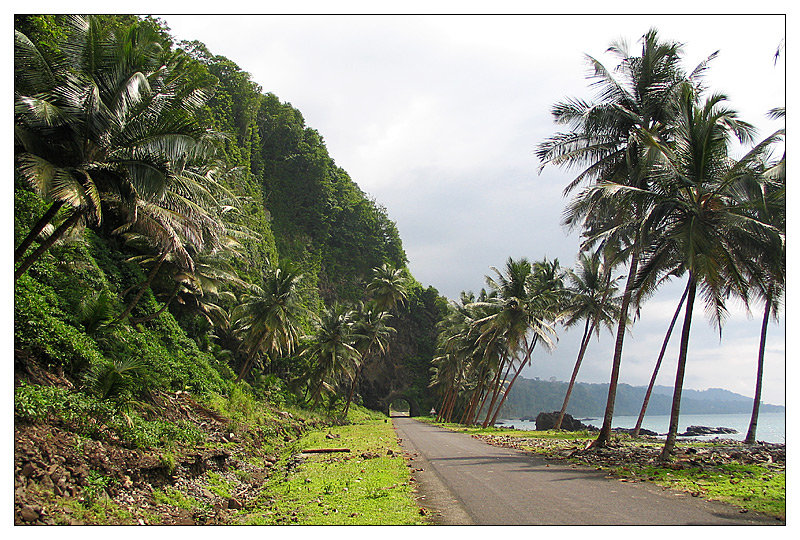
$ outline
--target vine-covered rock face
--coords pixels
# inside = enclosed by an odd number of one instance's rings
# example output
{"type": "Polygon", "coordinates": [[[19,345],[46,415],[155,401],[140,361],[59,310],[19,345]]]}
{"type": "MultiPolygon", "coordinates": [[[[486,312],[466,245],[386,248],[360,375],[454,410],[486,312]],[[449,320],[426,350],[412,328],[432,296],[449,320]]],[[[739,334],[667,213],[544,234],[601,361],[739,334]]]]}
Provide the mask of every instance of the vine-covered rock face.
{"type": "Polygon", "coordinates": [[[365,365],[361,384],[359,390],[363,400],[364,406],[374,410],[382,410],[388,406],[387,399],[393,395],[402,394],[410,389],[415,376],[409,367],[394,358],[391,354],[374,360],[365,365]]]}

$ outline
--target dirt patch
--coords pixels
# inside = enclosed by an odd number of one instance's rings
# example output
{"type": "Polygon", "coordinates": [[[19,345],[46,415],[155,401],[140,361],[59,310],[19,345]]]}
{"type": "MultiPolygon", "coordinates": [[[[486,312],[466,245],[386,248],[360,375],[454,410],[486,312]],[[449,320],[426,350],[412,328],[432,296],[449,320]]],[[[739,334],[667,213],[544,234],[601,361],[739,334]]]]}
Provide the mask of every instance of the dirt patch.
{"type": "Polygon", "coordinates": [[[259,448],[253,441],[261,434],[248,432],[249,444],[240,444],[239,436],[231,432],[227,419],[197,403],[185,392],[158,395],[154,400],[160,418],[189,421],[205,434],[205,442],[198,445],[184,445],[177,443],[168,449],[143,450],[129,447],[111,437],[95,440],[80,436],[54,421],[37,424],[15,422],[14,445],[14,524],[87,524],[95,522],[90,508],[95,501],[107,502],[100,521],[104,524],[227,524],[235,520],[236,513],[260,493],[262,485],[276,467],[277,457],[261,454],[259,459],[250,459],[259,448]],[[164,502],[157,493],[180,493],[177,501],[164,502]],[[207,472],[214,472],[217,481],[224,489],[209,487],[207,472]],[[264,463],[261,468],[252,463],[264,463]]]}

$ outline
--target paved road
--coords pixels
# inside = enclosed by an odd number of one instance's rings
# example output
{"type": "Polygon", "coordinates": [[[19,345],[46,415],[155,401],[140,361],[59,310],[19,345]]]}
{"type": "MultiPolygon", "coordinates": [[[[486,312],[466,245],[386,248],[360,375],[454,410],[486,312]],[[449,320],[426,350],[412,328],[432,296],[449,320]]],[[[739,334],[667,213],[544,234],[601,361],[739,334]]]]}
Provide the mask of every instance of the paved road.
{"type": "Polygon", "coordinates": [[[706,501],[646,483],[626,483],[606,478],[604,473],[588,467],[572,467],[564,462],[552,461],[517,450],[495,447],[465,434],[448,431],[410,418],[393,417],[393,423],[402,448],[411,456],[412,475],[417,483],[420,504],[432,511],[435,523],[445,524],[506,525],[705,525],[782,524],[775,519],[750,512],[742,513],[727,504],[706,501]]]}

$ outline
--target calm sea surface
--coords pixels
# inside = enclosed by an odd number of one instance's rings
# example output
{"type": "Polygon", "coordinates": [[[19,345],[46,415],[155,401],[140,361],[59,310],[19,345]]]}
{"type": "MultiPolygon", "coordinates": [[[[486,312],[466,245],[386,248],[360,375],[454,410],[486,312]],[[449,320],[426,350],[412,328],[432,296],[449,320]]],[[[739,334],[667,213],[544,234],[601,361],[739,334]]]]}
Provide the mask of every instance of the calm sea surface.
{"type": "MultiPolygon", "coordinates": [[[[713,435],[695,438],[702,440],[709,440],[715,437],[743,440],[747,433],[751,415],[747,414],[681,415],[679,421],[679,433],[684,432],[688,426],[724,427],[736,429],[739,434],[713,435]]],[[[786,424],[785,413],[768,413],[760,412],[756,436],[756,440],[774,443],[786,443],[786,424]]],[[[663,435],[668,431],[670,416],[666,415],[658,415],[652,416],[646,415],[642,424],[642,428],[651,430],[663,435]]],[[[612,427],[633,428],[637,420],[637,416],[615,416],[612,423],[612,427]]],[[[527,430],[535,430],[535,422],[528,422],[517,419],[503,419],[504,427],[513,426],[518,429],[527,430]]],[[[578,418],[585,424],[590,424],[598,427],[602,426],[602,417],[584,419],[578,418]]]]}

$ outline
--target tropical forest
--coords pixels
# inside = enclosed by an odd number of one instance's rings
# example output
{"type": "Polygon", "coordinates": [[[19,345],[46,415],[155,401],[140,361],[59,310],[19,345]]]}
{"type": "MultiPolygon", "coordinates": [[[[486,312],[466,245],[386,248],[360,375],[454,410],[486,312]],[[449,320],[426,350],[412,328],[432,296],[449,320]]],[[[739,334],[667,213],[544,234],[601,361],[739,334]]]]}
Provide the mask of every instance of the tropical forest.
{"type": "MultiPolygon", "coordinates": [[[[761,445],[757,435],[767,323],[782,312],[786,272],[784,131],[761,136],[728,105],[726,95],[708,92],[703,80],[712,57],[687,70],[680,45],[650,29],[635,49],[611,45],[620,64],[607,67],[595,59],[590,83],[597,100],[566,98],[552,105],[553,135],[531,144],[542,169],[567,169],[573,180],[564,190],[563,227],[579,232],[582,243],[573,263],[538,255],[496,262],[479,288],[451,300],[415,279],[390,209],[364,191],[329,154],[324,138],[288,100],[263,88],[232,59],[217,55],[200,41],[176,41],[165,21],[154,17],[125,15],[16,15],[14,21],[14,524],[19,525],[358,525],[405,525],[443,522],[418,494],[420,470],[408,460],[415,455],[392,428],[397,413],[501,446],[580,462],[632,481],[665,481],[670,488],[708,494],[709,473],[751,491],[708,495],[779,520],[785,519],[785,445],[761,445]],[[729,444],[720,451],[686,445],[679,436],[683,375],[691,355],[692,314],[702,312],[720,333],[732,301],[758,310],[762,328],[750,428],[733,463],[729,444]],[[624,409],[641,416],[636,428],[624,434],[612,428],[626,333],[634,327],[639,307],[670,279],[684,284],[649,387],[624,409]],[[501,426],[527,396],[552,391],[521,376],[537,355],[555,349],[559,334],[571,327],[582,335],[570,382],[557,386],[553,424],[547,431],[523,432],[501,426]],[[595,335],[615,336],[602,428],[569,431],[572,390],[581,395],[580,368],[595,335]],[[647,437],[639,431],[670,336],[681,344],[671,397],[655,397],[672,418],[665,437],[647,437]],[[748,149],[734,158],[733,142],[748,149]]],[[[786,109],[777,103],[769,114],[783,120],[786,109]]]]}

